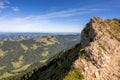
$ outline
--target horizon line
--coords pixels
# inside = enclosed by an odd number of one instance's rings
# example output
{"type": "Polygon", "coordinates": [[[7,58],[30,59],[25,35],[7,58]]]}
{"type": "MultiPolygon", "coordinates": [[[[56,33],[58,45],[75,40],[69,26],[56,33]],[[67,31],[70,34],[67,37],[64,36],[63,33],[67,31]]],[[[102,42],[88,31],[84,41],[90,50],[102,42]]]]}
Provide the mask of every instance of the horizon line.
{"type": "Polygon", "coordinates": [[[5,31],[7,32],[0,32],[1,33],[81,33],[81,31],[79,32],[9,32],[5,31]]]}

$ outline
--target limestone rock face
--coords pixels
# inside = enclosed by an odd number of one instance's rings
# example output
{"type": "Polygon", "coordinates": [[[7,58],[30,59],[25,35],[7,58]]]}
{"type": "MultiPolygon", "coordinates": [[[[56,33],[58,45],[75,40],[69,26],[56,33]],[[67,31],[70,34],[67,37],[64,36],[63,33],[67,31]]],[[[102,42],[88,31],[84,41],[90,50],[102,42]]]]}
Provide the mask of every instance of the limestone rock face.
{"type": "Polygon", "coordinates": [[[84,80],[120,80],[120,20],[118,19],[104,20],[100,18],[96,17],[93,17],[83,30],[81,34],[81,45],[83,49],[84,47],[86,54],[88,54],[90,56],[90,60],[88,61],[84,59],[80,58],[76,60],[74,64],[76,68],[81,68],[83,74],[85,78],[84,80]]]}

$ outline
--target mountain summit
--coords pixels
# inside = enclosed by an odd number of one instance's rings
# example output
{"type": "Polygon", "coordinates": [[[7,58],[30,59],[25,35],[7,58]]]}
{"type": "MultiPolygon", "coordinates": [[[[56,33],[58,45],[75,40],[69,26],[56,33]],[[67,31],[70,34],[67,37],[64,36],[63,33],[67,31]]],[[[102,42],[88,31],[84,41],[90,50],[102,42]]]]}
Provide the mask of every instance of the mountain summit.
{"type": "Polygon", "coordinates": [[[88,56],[87,60],[85,57],[81,57],[75,61],[74,66],[81,69],[84,76],[84,80],[120,80],[120,19],[114,19],[104,20],[98,17],[93,17],[83,30],[81,34],[81,43],[82,49],[80,50],[81,54],[84,52],[84,54],[88,56]]]}

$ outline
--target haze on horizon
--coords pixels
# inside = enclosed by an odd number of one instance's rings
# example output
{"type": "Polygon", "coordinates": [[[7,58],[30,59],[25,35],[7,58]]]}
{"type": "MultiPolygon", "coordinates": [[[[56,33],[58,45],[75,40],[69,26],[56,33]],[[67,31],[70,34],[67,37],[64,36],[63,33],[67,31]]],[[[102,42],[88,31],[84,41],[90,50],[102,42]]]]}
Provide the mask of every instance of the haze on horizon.
{"type": "Polygon", "coordinates": [[[113,18],[120,18],[120,1],[118,0],[16,0],[0,0],[0,32],[80,32],[81,30],[89,20],[90,18],[94,16],[98,16],[104,18],[104,19],[113,18]]]}

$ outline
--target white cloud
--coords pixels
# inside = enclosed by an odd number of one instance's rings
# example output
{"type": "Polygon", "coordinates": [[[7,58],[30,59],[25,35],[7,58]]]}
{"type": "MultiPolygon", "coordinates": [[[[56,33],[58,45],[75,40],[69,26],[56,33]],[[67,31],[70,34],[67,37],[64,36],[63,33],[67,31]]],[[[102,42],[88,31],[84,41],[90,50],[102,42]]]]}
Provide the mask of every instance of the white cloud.
{"type": "Polygon", "coordinates": [[[16,12],[20,11],[19,7],[15,6],[9,6],[10,2],[10,0],[0,0],[0,11],[2,11],[4,9],[8,9],[13,11],[16,12]]]}
{"type": "Polygon", "coordinates": [[[0,0],[0,9],[2,9],[7,8],[7,4],[9,4],[9,1],[7,0],[0,0]]]}
{"type": "Polygon", "coordinates": [[[19,8],[17,7],[11,7],[11,8],[13,11],[18,12],[19,10],[19,8]]]}
{"type": "Polygon", "coordinates": [[[2,1],[0,1],[0,9],[2,9],[6,8],[6,4],[5,6],[6,2],[2,1]]]}
{"type": "MultiPolygon", "coordinates": [[[[64,11],[52,12],[52,13],[44,14],[44,15],[33,16],[35,18],[35,17],[40,19],[45,19],[46,18],[48,19],[48,18],[56,18],[56,17],[69,17],[69,16],[74,16],[74,15],[82,15],[87,13],[95,13],[95,12],[98,12],[104,10],[104,9],[95,9],[95,8],[91,9],[89,7],[88,9],[84,9],[85,8],[69,9],[69,10],[63,10],[64,11]]],[[[32,17],[32,16],[31,16],[32,17]]]]}

